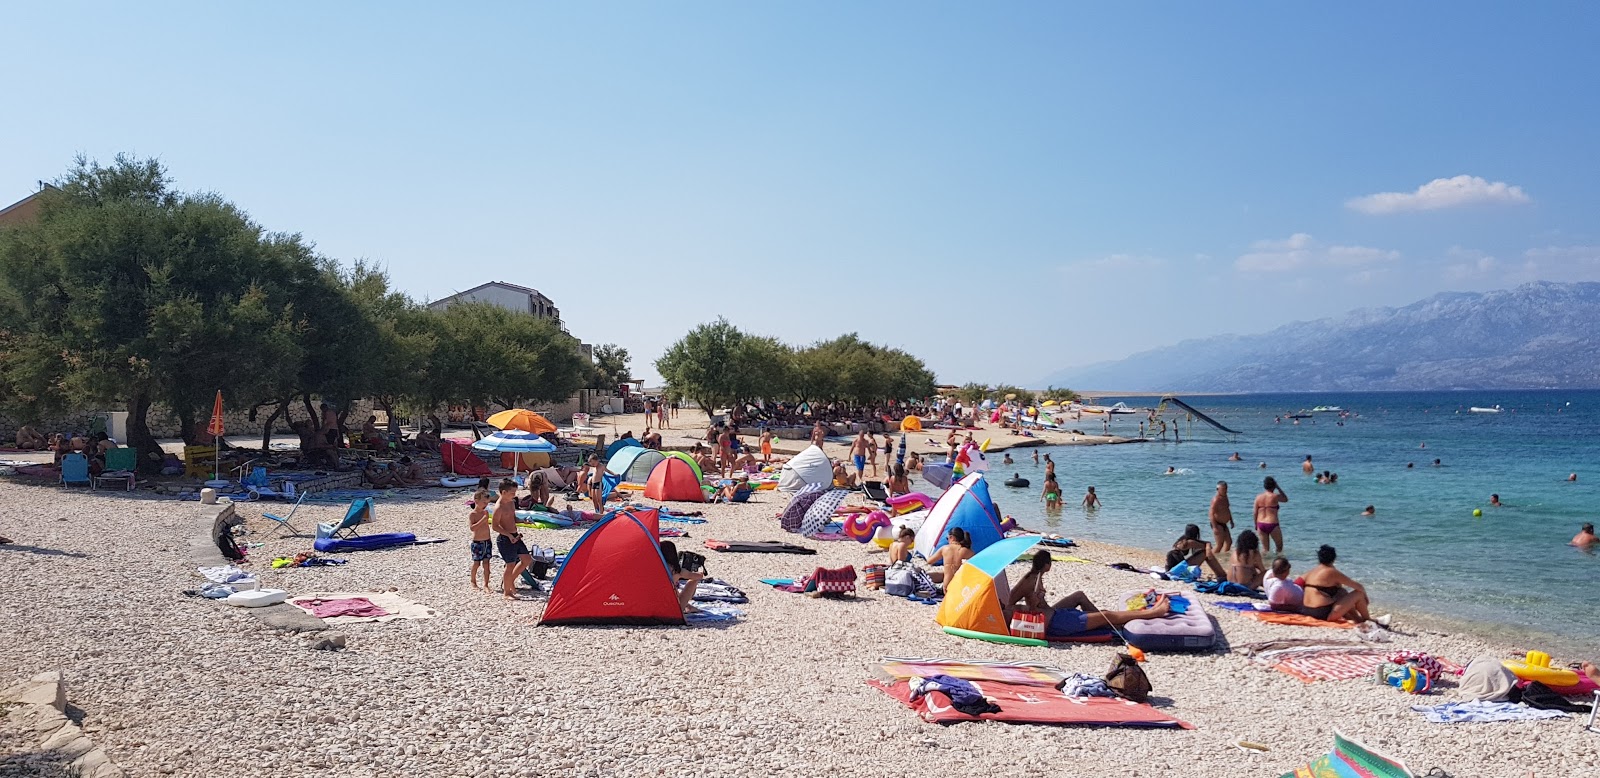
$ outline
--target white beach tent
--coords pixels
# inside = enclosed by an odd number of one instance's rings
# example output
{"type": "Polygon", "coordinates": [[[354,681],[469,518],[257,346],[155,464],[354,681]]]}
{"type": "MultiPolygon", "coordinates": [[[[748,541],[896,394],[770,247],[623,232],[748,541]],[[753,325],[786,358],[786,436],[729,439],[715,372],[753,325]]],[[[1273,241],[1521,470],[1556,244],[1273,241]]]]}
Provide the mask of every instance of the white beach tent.
{"type": "Polygon", "coordinates": [[[780,473],[778,490],[792,493],[812,484],[827,484],[832,482],[832,466],[830,460],[820,447],[811,445],[783,465],[780,473]]]}

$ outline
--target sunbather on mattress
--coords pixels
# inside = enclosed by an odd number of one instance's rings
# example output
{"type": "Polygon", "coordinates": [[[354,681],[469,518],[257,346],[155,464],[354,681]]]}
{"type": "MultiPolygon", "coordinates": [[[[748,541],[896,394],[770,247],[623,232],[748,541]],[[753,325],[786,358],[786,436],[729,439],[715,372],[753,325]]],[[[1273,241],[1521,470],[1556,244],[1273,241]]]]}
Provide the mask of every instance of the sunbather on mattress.
{"type": "Polygon", "coordinates": [[[1040,549],[1034,553],[1029,570],[1011,590],[1004,608],[1007,618],[1016,610],[1045,613],[1046,619],[1046,635],[1052,637],[1066,637],[1089,631],[1120,626],[1134,620],[1163,618],[1171,611],[1166,596],[1159,596],[1149,608],[1135,611],[1121,611],[1103,610],[1094,605],[1083,592],[1077,591],[1049,605],[1042,579],[1052,566],[1052,557],[1048,550],[1040,549]]]}

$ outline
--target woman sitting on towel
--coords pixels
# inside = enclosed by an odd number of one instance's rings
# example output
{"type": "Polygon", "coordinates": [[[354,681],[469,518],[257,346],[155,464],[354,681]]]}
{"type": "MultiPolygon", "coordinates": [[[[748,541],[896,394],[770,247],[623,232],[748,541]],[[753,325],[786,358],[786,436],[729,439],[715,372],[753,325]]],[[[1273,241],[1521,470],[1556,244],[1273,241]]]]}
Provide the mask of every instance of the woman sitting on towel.
{"type": "Polygon", "coordinates": [[[701,612],[692,603],[699,582],[705,578],[704,573],[682,570],[680,554],[672,541],[662,540],[660,544],[660,550],[674,578],[675,585],[680,585],[677,598],[684,614],[701,612]]]}
{"type": "Polygon", "coordinates": [[[936,551],[933,557],[928,560],[930,565],[942,565],[942,569],[930,571],[929,576],[933,581],[941,584],[941,589],[946,588],[947,584],[952,581],[963,563],[974,555],[971,547],[971,538],[967,531],[959,527],[949,529],[946,544],[936,551]]]}
{"type": "Polygon", "coordinates": [[[887,490],[890,496],[897,496],[911,493],[910,481],[904,464],[896,463],[893,472],[886,484],[887,490]]]}
{"type": "Polygon", "coordinates": [[[1368,597],[1362,584],[1348,577],[1335,567],[1336,551],[1331,545],[1322,545],[1318,551],[1319,563],[1304,576],[1303,585],[1304,589],[1301,613],[1325,621],[1338,621],[1346,618],[1358,623],[1370,620],[1368,597]]]}
{"type": "Polygon", "coordinates": [[[1052,557],[1048,550],[1040,549],[1035,552],[1031,560],[1030,569],[1011,590],[1004,607],[1007,618],[1015,610],[1044,613],[1046,617],[1046,635],[1052,637],[1068,637],[1090,631],[1123,625],[1134,620],[1162,618],[1171,611],[1166,595],[1159,596],[1150,607],[1140,610],[1112,611],[1098,609],[1081,590],[1065,597],[1052,604],[1048,604],[1042,577],[1052,569],[1052,557]]]}
{"type": "Polygon", "coordinates": [[[1232,551],[1231,581],[1254,589],[1262,588],[1266,567],[1260,549],[1259,537],[1252,530],[1244,530],[1240,534],[1232,551]]]}

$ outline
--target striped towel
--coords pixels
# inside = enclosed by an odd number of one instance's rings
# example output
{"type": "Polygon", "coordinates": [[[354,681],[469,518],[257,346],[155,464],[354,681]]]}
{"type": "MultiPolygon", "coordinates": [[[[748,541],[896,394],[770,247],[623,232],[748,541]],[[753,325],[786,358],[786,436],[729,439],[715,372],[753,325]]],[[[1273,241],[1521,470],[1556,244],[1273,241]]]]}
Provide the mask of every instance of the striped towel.
{"type": "Polygon", "coordinates": [[[1378,668],[1386,659],[1386,653],[1364,649],[1354,651],[1324,652],[1306,656],[1298,656],[1285,659],[1273,666],[1278,670],[1308,683],[1323,680],[1349,680],[1373,676],[1378,668]]]}

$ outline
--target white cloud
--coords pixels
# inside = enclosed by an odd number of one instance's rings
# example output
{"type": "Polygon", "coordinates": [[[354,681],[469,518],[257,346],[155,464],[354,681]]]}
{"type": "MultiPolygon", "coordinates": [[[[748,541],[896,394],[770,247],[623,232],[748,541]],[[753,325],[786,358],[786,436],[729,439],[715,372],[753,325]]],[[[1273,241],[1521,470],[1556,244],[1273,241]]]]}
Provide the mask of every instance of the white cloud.
{"type": "Polygon", "coordinates": [[[1446,274],[1450,279],[1460,281],[1478,279],[1494,274],[1502,266],[1498,259],[1481,251],[1457,246],[1448,250],[1447,254],[1453,261],[1445,267],[1446,274]]]}
{"type": "Polygon", "coordinates": [[[1435,179],[1420,186],[1413,192],[1383,192],[1354,198],[1346,202],[1347,208],[1369,214],[1383,215],[1412,211],[1424,211],[1482,204],[1508,205],[1529,203],[1531,199],[1520,186],[1510,185],[1504,182],[1490,182],[1478,176],[1459,175],[1452,178],[1435,179]]]}
{"type": "Polygon", "coordinates": [[[1239,256],[1235,262],[1236,269],[1242,272],[1282,272],[1309,267],[1334,266],[1360,266],[1377,262],[1397,260],[1400,256],[1400,252],[1361,246],[1323,245],[1307,233],[1297,233],[1284,240],[1264,240],[1253,243],[1251,252],[1239,256]]]}

